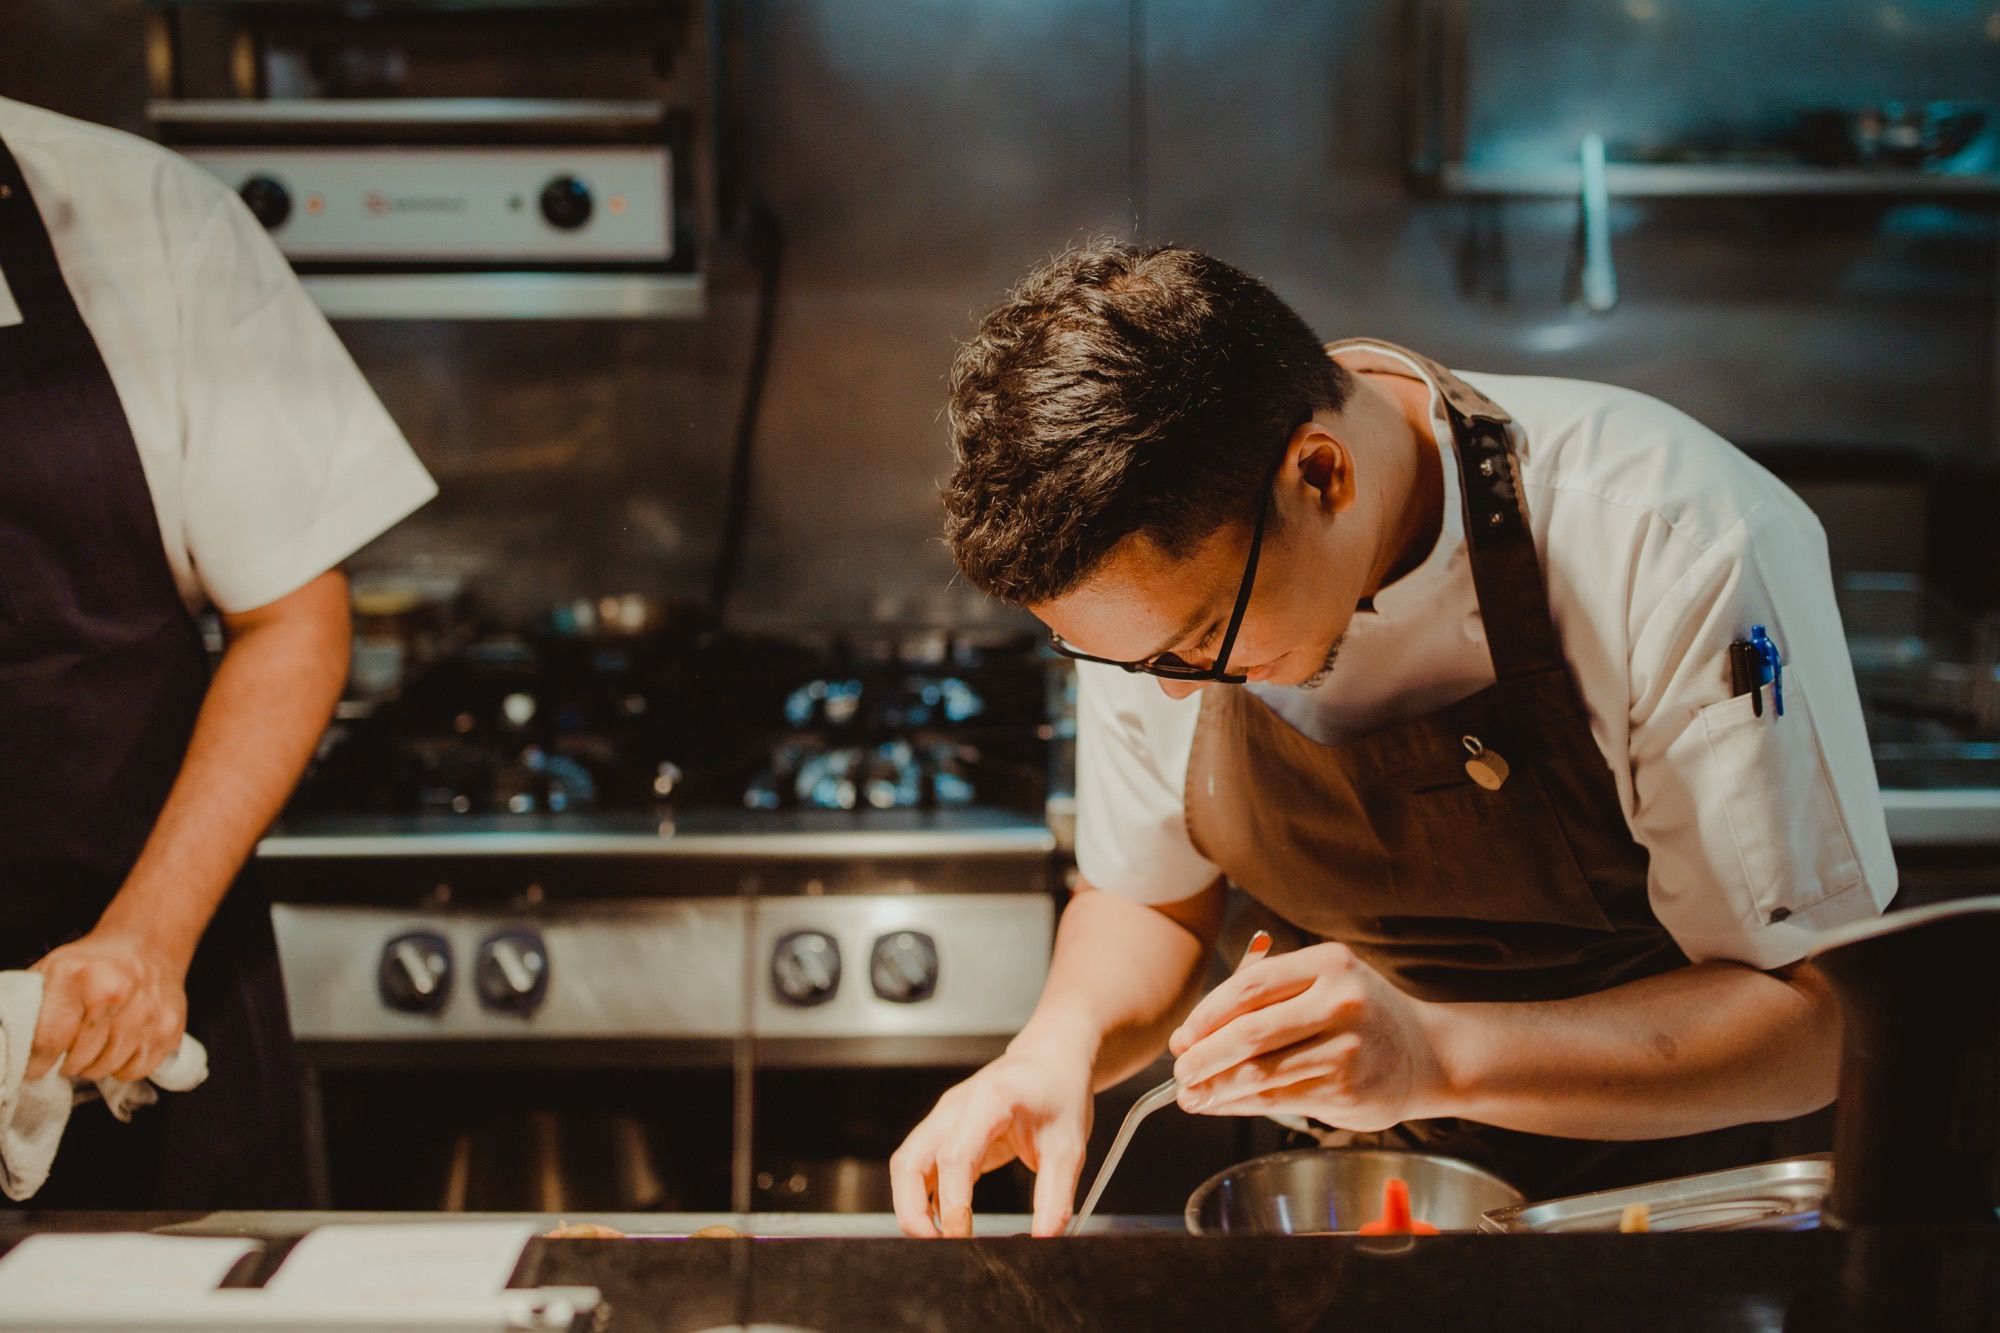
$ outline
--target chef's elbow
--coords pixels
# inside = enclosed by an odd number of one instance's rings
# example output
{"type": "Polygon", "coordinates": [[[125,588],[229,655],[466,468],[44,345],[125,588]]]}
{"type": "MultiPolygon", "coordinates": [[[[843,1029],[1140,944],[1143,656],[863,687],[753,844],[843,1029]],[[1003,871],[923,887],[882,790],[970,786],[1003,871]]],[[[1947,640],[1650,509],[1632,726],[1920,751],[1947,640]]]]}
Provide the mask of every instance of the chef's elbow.
{"type": "Polygon", "coordinates": [[[1792,1058],[1773,1063],[1784,1071],[1784,1096],[1789,1105],[1783,1110],[1781,1119],[1815,1112],[1834,1102],[1838,1090],[1842,1048],[1842,1016],[1835,993],[1824,974],[1809,963],[1803,962],[1773,971],[1770,975],[1788,987],[1793,1014],[1780,1039],[1792,1054],[1792,1058]]]}

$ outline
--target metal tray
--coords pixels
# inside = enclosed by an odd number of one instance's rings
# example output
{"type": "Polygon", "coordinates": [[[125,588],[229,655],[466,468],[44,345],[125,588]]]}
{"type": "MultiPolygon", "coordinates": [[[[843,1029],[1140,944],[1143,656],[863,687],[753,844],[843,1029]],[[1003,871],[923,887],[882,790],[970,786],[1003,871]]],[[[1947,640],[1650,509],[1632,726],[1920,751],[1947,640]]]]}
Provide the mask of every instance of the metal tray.
{"type": "Polygon", "coordinates": [[[1741,1230],[1807,1230],[1820,1225],[1820,1209],[1831,1184],[1831,1155],[1816,1154],[1613,1190],[1491,1210],[1483,1214],[1481,1230],[1492,1232],[1617,1232],[1626,1207],[1644,1203],[1648,1209],[1650,1231],[1741,1230]]]}

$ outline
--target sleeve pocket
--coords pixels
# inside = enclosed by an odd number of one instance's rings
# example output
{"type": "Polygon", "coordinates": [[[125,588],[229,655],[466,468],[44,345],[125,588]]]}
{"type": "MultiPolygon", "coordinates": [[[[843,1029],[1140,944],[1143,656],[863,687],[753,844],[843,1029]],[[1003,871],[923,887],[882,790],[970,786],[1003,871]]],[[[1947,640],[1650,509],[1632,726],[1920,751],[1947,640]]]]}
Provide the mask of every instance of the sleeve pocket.
{"type": "Polygon", "coordinates": [[[1714,764],[1715,787],[1702,800],[1720,804],[1732,835],[1744,879],[1744,898],[1761,922],[1775,923],[1855,886],[1864,875],[1834,792],[1812,714],[1808,686],[1800,672],[1788,665],[1782,675],[1786,714],[1778,718],[1768,685],[1764,689],[1763,717],[1755,715],[1750,695],[1736,696],[1701,709],[1699,717],[1714,764]]]}

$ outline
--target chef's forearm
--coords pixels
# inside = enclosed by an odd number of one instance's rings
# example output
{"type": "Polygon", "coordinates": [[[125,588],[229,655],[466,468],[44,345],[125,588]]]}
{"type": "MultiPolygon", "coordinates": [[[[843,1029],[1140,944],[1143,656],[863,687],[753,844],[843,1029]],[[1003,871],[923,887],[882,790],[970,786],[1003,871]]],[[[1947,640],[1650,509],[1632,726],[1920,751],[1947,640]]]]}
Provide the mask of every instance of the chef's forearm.
{"type": "Polygon", "coordinates": [[[1578,998],[1554,1002],[1435,1005],[1425,1012],[1443,1070],[1435,1105],[1424,1114],[1454,1115],[1525,1131],[1575,1137],[1629,1140],[1683,1135],[1741,1123],[1781,1119],[1813,1111],[1833,1100],[1837,1080],[1841,1025],[1834,998],[1819,975],[1804,965],[1779,976],[1728,963],[1707,962],[1578,998]]]}
{"type": "Polygon", "coordinates": [[[1164,911],[1083,885],[1065,909],[1059,926],[1049,975],[1033,1015],[1009,1048],[1016,1051],[1045,1051],[1061,1059],[1081,1059],[1092,1065],[1095,1087],[1108,1087],[1145,1067],[1162,1049],[1167,1034],[1193,1001],[1219,913],[1220,891],[1214,889],[1164,911]]]}
{"type": "Polygon", "coordinates": [[[345,578],[331,571],[270,606],[228,620],[229,642],[200,710],[189,748],[161,813],[130,875],[99,921],[99,930],[136,937],[185,967],[218,904],[293,787],[316,746],[344,684],[351,649],[345,578]]]}

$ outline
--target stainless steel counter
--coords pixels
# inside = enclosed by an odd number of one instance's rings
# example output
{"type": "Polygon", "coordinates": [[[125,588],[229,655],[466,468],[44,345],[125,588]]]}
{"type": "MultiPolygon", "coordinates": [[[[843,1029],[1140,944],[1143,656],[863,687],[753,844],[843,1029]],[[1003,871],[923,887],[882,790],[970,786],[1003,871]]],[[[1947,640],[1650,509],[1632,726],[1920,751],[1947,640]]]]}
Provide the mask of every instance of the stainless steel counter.
{"type": "MultiPolygon", "coordinates": [[[[720,810],[690,812],[665,820],[645,814],[510,816],[341,816],[285,821],[260,843],[258,856],[272,860],[411,856],[502,857],[521,854],[677,858],[814,859],[839,856],[941,859],[971,856],[1047,856],[1057,851],[1057,840],[1044,823],[1016,813],[988,810],[944,812],[870,812],[866,817],[836,812],[776,813],[720,810]]],[[[2000,786],[1885,790],[1882,797],[1892,842],[1900,846],[2000,845],[2000,786]]]]}
{"type": "Polygon", "coordinates": [[[699,810],[668,817],[643,813],[596,813],[576,815],[369,815],[322,817],[285,821],[261,842],[257,854],[266,859],[367,858],[411,856],[502,857],[519,854],[683,858],[755,858],[761,860],[808,860],[834,857],[936,859],[971,857],[1044,857],[1057,848],[1045,822],[1010,811],[978,809],[950,811],[786,812],[699,810]]]}
{"type": "Polygon", "coordinates": [[[2000,845],[2000,787],[1885,790],[1882,795],[1892,844],[1901,847],[2000,845]]]}

